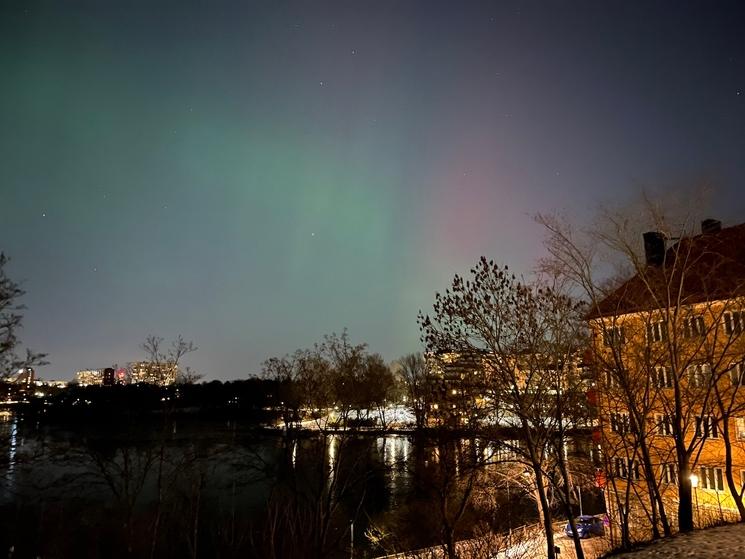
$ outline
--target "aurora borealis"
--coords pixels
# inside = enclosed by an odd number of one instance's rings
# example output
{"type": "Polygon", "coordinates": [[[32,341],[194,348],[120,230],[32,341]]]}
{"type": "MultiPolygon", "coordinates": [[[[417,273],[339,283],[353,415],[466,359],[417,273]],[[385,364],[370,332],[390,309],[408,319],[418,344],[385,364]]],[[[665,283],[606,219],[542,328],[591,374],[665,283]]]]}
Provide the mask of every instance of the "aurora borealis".
{"type": "Polygon", "coordinates": [[[541,253],[541,232],[529,215],[559,209],[582,217],[599,204],[622,200],[642,184],[664,186],[708,179],[718,186],[711,210],[727,224],[745,222],[745,11],[739,3],[615,2],[340,2],[156,2],[11,2],[0,4],[0,248],[13,259],[8,272],[26,288],[23,343],[49,354],[50,364],[39,371],[45,378],[70,378],[75,370],[140,359],[139,344],[150,332],[171,338],[180,333],[201,347],[187,362],[211,378],[230,379],[257,372],[263,359],[314,343],[326,333],[343,329],[389,359],[420,349],[415,316],[456,273],[466,271],[483,253],[526,273],[541,253]]]}

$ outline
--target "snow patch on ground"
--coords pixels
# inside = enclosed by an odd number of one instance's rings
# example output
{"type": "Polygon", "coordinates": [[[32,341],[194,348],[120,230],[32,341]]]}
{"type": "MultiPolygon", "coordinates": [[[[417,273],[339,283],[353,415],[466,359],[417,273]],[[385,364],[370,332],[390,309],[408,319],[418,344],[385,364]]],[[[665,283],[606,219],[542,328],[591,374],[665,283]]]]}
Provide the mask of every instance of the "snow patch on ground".
{"type": "Polygon", "coordinates": [[[613,558],[636,559],[671,558],[731,559],[745,557],[745,524],[734,524],[699,530],[686,534],[680,534],[673,537],[657,541],[635,551],[613,555],[613,558]]]}

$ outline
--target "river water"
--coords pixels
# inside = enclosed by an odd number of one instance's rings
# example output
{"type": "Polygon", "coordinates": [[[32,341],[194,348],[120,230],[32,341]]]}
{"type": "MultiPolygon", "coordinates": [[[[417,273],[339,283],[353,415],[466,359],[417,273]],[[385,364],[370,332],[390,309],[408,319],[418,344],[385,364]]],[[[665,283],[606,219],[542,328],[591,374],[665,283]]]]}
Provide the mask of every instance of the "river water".
{"type": "Polygon", "coordinates": [[[79,531],[82,524],[91,528],[82,532],[112,530],[102,522],[90,521],[97,516],[121,516],[121,510],[152,516],[153,503],[159,499],[182,509],[193,506],[198,497],[203,523],[208,519],[241,518],[239,524],[261,526],[263,516],[287,487],[292,487],[306,501],[320,500],[330,492],[339,496],[333,510],[335,531],[348,530],[347,523],[355,519],[358,554],[370,546],[363,535],[374,519],[384,517],[408,499],[412,488],[412,440],[406,435],[322,437],[313,433],[292,438],[231,422],[171,421],[163,425],[148,423],[96,423],[62,427],[42,427],[7,414],[0,425],[4,447],[3,475],[0,481],[0,505],[3,515],[1,539],[8,547],[19,544],[13,536],[26,530],[25,539],[66,539],[47,523],[80,518],[64,529],[79,531]],[[31,524],[47,524],[46,529],[32,530],[31,524]]]}
{"type": "MultiPolygon", "coordinates": [[[[451,481],[446,477],[467,474],[467,457],[488,449],[478,441],[462,439],[445,445],[404,434],[323,435],[308,432],[294,438],[234,422],[202,422],[194,420],[93,422],[68,426],[43,426],[6,414],[0,423],[4,457],[0,493],[0,546],[26,551],[29,556],[232,556],[238,557],[303,556],[292,551],[318,537],[319,530],[328,532],[324,557],[347,556],[354,537],[356,557],[374,556],[384,549],[421,547],[435,543],[439,537],[437,496],[451,481]]],[[[488,520],[504,529],[535,518],[534,508],[520,488],[502,484],[490,490],[489,500],[505,500],[510,512],[488,520]]],[[[477,523],[469,508],[463,520],[468,527],[477,523]]]]}

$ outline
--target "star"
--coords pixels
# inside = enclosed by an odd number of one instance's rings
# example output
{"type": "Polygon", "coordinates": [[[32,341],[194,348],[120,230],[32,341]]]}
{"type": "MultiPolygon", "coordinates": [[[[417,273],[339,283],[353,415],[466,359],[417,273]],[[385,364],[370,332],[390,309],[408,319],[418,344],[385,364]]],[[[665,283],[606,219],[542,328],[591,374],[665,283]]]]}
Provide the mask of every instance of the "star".
{"type": "Polygon", "coordinates": [[[42,217],[46,217],[46,213],[44,212],[41,213],[42,217]]]}
{"type": "Polygon", "coordinates": [[[324,86],[324,82],[322,81],[320,81],[319,84],[320,86],[324,86]]]}
{"type": "Polygon", "coordinates": [[[356,49],[352,49],[351,52],[352,55],[356,55],[356,49]]]}

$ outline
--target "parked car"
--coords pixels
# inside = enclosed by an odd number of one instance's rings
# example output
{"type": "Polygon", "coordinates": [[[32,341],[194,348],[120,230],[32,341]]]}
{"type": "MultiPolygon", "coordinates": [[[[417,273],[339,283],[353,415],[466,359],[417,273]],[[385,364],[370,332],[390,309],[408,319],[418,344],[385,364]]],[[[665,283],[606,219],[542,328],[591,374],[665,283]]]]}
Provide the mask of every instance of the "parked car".
{"type": "MultiPolygon", "coordinates": [[[[602,518],[589,515],[583,515],[575,518],[575,523],[577,531],[580,538],[588,538],[594,535],[604,535],[604,523],[602,518]]],[[[572,531],[570,523],[567,523],[564,532],[568,537],[572,537],[572,531]]]]}

